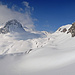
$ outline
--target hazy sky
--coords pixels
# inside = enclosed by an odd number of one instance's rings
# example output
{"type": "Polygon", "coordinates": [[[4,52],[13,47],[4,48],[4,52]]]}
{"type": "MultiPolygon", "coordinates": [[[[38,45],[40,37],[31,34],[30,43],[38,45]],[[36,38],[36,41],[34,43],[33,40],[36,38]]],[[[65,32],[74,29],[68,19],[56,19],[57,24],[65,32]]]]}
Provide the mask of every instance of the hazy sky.
{"type": "Polygon", "coordinates": [[[30,17],[32,21],[32,24],[34,24],[34,25],[37,30],[54,31],[57,30],[60,26],[73,23],[75,21],[75,0],[0,0],[3,4],[7,4],[10,9],[12,7],[12,4],[15,7],[15,10],[17,10],[18,11],[18,8],[22,8],[24,10],[25,6],[27,7],[27,10],[24,11],[20,11],[21,13],[24,13],[25,11],[31,12],[29,13],[30,14],[30,17]],[[22,5],[23,2],[25,4],[25,6],[22,5]],[[15,7],[16,5],[17,7],[15,7]],[[29,8],[30,10],[28,10],[29,8]],[[26,1],[24,2],[24,1],[26,1]],[[26,2],[27,2],[27,3],[26,2]]]}

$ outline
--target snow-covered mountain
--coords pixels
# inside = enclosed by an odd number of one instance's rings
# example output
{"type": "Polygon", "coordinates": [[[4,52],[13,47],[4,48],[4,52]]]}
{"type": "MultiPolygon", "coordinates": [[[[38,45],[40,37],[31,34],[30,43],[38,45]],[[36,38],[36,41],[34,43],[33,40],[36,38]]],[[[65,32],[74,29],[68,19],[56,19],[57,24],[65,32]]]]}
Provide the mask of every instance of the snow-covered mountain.
{"type": "MultiPolygon", "coordinates": [[[[47,36],[45,34],[41,32],[37,33],[37,32],[34,33],[26,31],[22,26],[22,24],[16,20],[11,20],[7,22],[6,23],[4,26],[5,27],[0,28],[0,40],[1,44],[0,42],[0,47],[1,51],[0,49],[0,54],[5,54],[12,53],[10,54],[15,53],[19,53],[20,52],[27,53],[31,50],[35,48],[38,48],[42,46],[42,40],[39,39],[41,38],[45,39],[46,38],[43,38],[47,36]]],[[[44,43],[46,40],[43,42],[44,43]]]]}
{"type": "Polygon", "coordinates": [[[75,66],[75,36],[74,38],[75,23],[66,25],[61,27],[55,32],[51,34],[45,31],[40,32],[40,31],[35,32],[37,31],[30,32],[25,30],[20,23],[16,20],[11,20],[7,22],[5,26],[0,29],[1,34],[0,35],[0,75],[75,75],[75,70],[74,72],[75,66]]]}

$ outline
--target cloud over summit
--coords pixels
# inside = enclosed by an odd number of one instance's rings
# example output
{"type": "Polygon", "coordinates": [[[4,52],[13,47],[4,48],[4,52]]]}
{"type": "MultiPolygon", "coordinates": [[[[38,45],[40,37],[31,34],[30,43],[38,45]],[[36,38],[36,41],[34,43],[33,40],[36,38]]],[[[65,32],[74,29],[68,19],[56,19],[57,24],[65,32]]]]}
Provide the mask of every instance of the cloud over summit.
{"type": "Polygon", "coordinates": [[[24,9],[18,7],[15,5],[11,7],[13,8],[8,8],[8,5],[1,4],[3,3],[1,1],[0,4],[0,27],[3,23],[3,25],[8,21],[12,19],[16,19],[22,23],[23,27],[26,27],[30,29],[34,29],[35,28],[34,24],[33,19],[31,16],[31,8],[33,7],[30,7],[28,2],[23,2],[23,3],[25,7],[24,9]],[[16,6],[18,8],[18,12],[16,8],[16,6]],[[21,12],[24,11],[26,12],[21,12]]]}

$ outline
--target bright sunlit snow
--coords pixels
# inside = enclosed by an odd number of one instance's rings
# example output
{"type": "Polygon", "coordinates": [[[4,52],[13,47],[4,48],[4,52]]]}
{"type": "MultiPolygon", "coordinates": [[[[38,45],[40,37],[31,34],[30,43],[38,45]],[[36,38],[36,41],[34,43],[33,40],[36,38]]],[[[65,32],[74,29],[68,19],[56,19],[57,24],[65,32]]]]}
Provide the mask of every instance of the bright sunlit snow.
{"type": "MultiPolygon", "coordinates": [[[[51,34],[47,32],[44,31],[40,32],[34,32],[36,33],[25,31],[24,29],[23,34],[22,34],[18,32],[14,32],[14,33],[9,31],[7,34],[0,34],[0,75],[51,75],[49,74],[54,75],[74,75],[75,71],[74,73],[75,65],[75,37],[71,37],[71,33],[67,34],[67,33],[68,29],[72,26],[71,25],[68,25],[60,27],[62,29],[60,30],[58,29],[57,31],[51,34]],[[61,31],[65,28],[67,29],[67,31],[65,33],[61,31]]],[[[16,29],[17,31],[17,28],[16,29]]]]}

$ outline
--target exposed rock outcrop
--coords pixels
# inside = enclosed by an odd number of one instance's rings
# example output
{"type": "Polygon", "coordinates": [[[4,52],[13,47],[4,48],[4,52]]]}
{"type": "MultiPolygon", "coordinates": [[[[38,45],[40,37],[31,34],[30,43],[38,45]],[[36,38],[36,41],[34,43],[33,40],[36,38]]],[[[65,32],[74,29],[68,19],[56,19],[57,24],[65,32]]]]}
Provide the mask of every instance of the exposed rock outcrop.
{"type": "Polygon", "coordinates": [[[67,33],[71,33],[73,38],[75,35],[75,22],[71,24],[73,25],[69,28],[67,33]]]}
{"type": "Polygon", "coordinates": [[[61,32],[64,32],[64,34],[67,30],[65,27],[61,32]]]}
{"type": "Polygon", "coordinates": [[[60,28],[57,30],[60,31],[62,29],[60,28]]]}
{"type": "Polygon", "coordinates": [[[66,33],[65,32],[68,30],[65,28],[61,29],[63,28],[59,28],[58,31],[66,33]]]}

